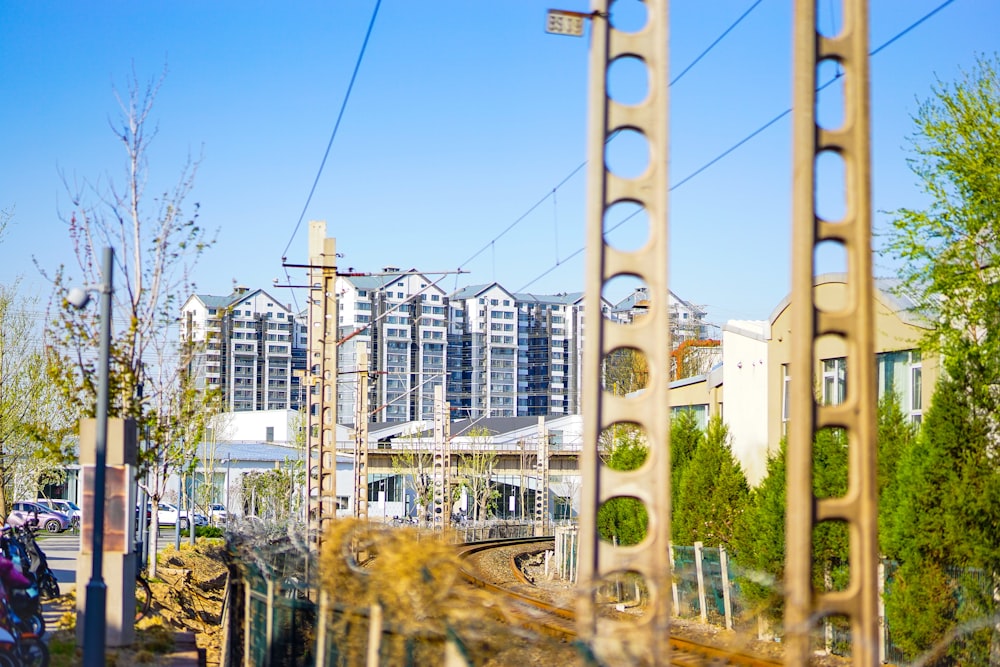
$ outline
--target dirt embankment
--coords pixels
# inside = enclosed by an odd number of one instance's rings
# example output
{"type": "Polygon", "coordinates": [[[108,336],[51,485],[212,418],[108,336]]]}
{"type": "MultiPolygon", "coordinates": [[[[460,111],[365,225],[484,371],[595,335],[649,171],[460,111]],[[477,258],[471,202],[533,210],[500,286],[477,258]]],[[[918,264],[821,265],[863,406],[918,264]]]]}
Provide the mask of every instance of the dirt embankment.
{"type": "MultiPolygon", "coordinates": [[[[220,539],[199,539],[195,548],[183,543],[179,552],[171,546],[160,553],[157,575],[150,583],[153,594],[150,613],[136,624],[136,641],[130,648],[108,649],[106,663],[109,667],[133,665],[170,665],[175,632],[190,632],[195,634],[198,648],[205,650],[207,666],[220,665],[222,608],[227,576],[224,541],[220,539]]],[[[75,596],[70,593],[47,603],[47,607],[61,615],[56,627],[50,627],[51,639],[52,667],[80,665],[81,655],[75,639],[75,596]]]]}

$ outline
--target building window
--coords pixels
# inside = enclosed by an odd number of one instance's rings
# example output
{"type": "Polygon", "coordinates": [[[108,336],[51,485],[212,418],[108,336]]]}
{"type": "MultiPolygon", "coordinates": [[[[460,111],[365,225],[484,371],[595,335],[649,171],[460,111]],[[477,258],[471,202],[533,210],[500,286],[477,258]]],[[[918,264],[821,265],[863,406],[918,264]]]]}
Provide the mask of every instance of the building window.
{"type": "Polygon", "coordinates": [[[700,429],[705,429],[708,422],[708,404],[699,404],[701,405],[677,406],[671,406],[671,415],[674,416],[686,411],[691,412],[695,417],[697,424],[700,429]]]}
{"type": "Polygon", "coordinates": [[[266,442],[274,442],[274,427],[269,425],[266,429],[266,442]]]}
{"type": "Polygon", "coordinates": [[[877,355],[877,377],[879,398],[891,391],[896,393],[900,406],[904,413],[909,415],[911,421],[919,424],[922,420],[922,362],[919,350],[908,350],[881,353],[877,355]]]}
{"type": "Polygon", "coordinates": [[[787,435],[787,425],[790,415],[790,377],[788,364],[782,364],[782,435],[787,435]]]}
{"type": "Polygon", "coordinates": [[[822,401],[824,405],[838,405],[844,402],[846,395],[846,358],[839,358],[823,360],[822,389],[822,401]]]}

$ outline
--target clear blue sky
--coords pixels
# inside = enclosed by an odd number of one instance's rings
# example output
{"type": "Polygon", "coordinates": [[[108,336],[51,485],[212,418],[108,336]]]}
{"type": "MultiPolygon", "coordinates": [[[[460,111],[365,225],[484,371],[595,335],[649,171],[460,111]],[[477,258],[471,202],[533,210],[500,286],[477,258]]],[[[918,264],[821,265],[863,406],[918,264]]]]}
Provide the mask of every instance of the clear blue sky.
{"type": "MultiPolygon", "coordinates": [[[[583,254],[566,259],[583,245],[584,172],[577,173],[504,237],[490,243],[584,161],[588,39],[547,35],[543,28],[547,7],[589,10],[584,0],[453,0],[384,0],[339,131],[300,231],[291,239],[326,148],[376,1],[317,2],[145,1],[68,2],[0,0],[0,209],[14,209],[13,225],[0,247],[0,283],[22,276],[26,289],[48,293],[31,259],[49,267],[70,260],[70,243],[57,213],[70,209],[60,172],[72,179],[122,179],[125,157],[107,123],[118,113],[112,87],[125,88],[132,65],[143,81],[169,70],[153,113],[160,129],[150,152],[150,194],[172,186],[189,152],[204,155],[191,200],[201,203],[201,223],[219,231],[219,240],[194,272],[200,293],[228,294],[233,281],[269,289],[290,239],[289,262],[306,261],[308,219],[325,219],[343,257],[341,268],[375,272],[388,265],[436,272],[462,267],[472,273],[444,279],[448,289],[495,279],[510,289],[550,293],[582,289],[583,254]]],[[[790,288],[790,120],[785,118],[671,194],[671,282],[676,294],[708,307],[712,319],[765,318],[790,288]]],[[[671,89],[671,183],[677,183],[790,106],[791,1],[765,0],[671,89]]],[[[1000,46],[1000,1],[957,0],[872,59],[874,194],[876,212],[922,204],[922,196],[906,166],[906,140],[918,99],[927,97],[936,76],[950,82],[981,53],[994,54],[1000,46]]],[[[672,3],[671,71],[676,75],[752,5],[753,0],[672,3]]],[[[942,0],[878,0],[872,3],[871,44],[876,47],[940,4],[942,0]]],[[[840,25],[832,1],[820,0],[823,22],[840,25]]]]}

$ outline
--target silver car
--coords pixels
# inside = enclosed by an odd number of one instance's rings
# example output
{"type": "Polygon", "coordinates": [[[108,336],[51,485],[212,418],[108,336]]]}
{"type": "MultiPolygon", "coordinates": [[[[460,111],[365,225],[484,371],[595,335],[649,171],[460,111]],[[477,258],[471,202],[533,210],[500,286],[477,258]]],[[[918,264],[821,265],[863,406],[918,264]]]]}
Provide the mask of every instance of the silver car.
{"type": "Polygon", "coordinates": [[[35,502],[20,501],[14,503],[7,517],[6,524],[17,527],[27,524],[29,520],[37,519],[37,525],[52,533],[62,532],[71,527],[70,517],[65,514],[50,509],[35,502]]]}
{"type": "Polygon", "coordinates": [[[34,502],[47,508],[65,514],[70,518],[71,524],[78,526],[82,520],[82,509],[72,501],[64,499],[36,499],[34,502]]]}

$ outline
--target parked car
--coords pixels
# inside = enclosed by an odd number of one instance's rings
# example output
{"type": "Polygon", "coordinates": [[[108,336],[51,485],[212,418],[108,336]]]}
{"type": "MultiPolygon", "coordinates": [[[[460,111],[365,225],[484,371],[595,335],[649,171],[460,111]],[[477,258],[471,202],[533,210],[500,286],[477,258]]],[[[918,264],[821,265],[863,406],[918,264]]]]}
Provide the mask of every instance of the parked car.
{"type": "Polygon", "coordinates": [[[179,524],[181,529],[187,529],[189,524],[188,519],[187,512],[183,510],[179,510],[177,506],[171,503],[159,502],[157,510],[158,522],[159,526],[173,526],[178,524],[179,517],[179,524]]]}
{"type": "Polygon", "coordinates": [[[13,526],[22,526],[30,519],[37,518],[38,526],[43,527],[47,532],[56,533],[67,530],[71,525],[70,517],[65,514],[50,509],[37,503],[28,501],[19,501],[14,503],[6,519],[7,524],[13,526]]]}
{"type": "MultiPolygon", "coordinates": [[[[180,527],[183,531],[189,527],[188,511],[184,510],[180,510],[174,503],[159,502],[157,511],[158,517],[158,522],[160,526],[172,526],[177,525],[179,516],[180,527]]],[[[208,525],[209,521],[207,517],[201,513],[195,512],[193,516],[194,526],[201,526],[208,525]]]]}
{"type": "Polygon", "coordinates": [[[60,512],[70,517],[71,524],[79,525],[82,520],[82,509],[72,501],[64,499],[36,499],[34,502],[49,509],[60,512]]]}
{"type": "Polygon", "coordinates": [[[218,503],[214,503],[209,506],[210,516],[210,520],[213,525],[225,524],[227,521],[227,511],[225,505],[218,503]]]}

